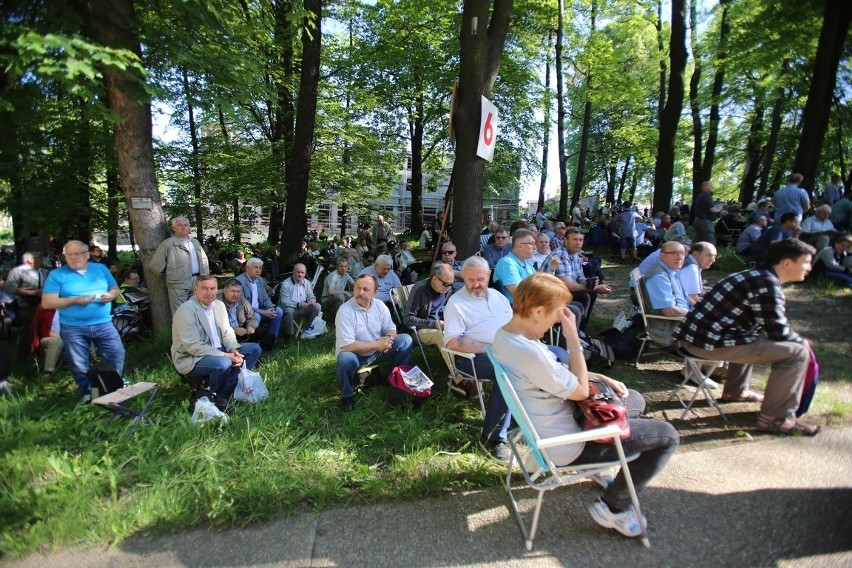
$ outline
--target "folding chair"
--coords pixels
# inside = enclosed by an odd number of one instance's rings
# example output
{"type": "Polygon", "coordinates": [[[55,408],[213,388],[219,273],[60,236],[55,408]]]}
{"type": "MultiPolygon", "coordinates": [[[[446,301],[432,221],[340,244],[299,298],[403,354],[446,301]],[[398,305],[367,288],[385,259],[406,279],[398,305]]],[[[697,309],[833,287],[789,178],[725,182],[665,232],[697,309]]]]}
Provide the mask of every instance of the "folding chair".
{"type": "MultiPolygon", "coordinates": [[[[509,433],[508,440],[512,452],[504,481],[504,486],[508,494],[511,506],[526,544],[526,549],[531,550],[537,529],[544,493],[589,477],[601,485],[613,467],[620,467],[625,477],[633,506],[639,519],[643,519],[639,502],[627,463],[635,459],[636,455],[626,456],[620,440],[621,429],[614,425],[582,432],[542,439],[538,435],[504,369],[494,358],[490,348],[486,346],[486,351],[494,368],[496,380],[510,411],[518,426],[509,433]],[[593,441],[601,438],[611,438],[619,456],[618,461],[570,466],[555,466],[547,450],[561,446],[593,441]],[[525,523],[514,492],[526,487],[537,491],[537,498],[529,529],[525,523]],[[513,487],[512,480],[514,462],[518,462],[525,484],[513,487]]],[[[642,522],[642,544],[650,548],[646,525],[642,522]]]]}
{"type": "MultiPolygon", "coordinates": [[[[411,290],[415,284],[411,284],[394,288],[390,292],[391,303],[396,313],[397,319],[403,326],[405,310],[411,290]]],[[[434,378],[428,361],[426,357],[423,345],[419,338],[416,327],[412,326],[406,326],[420,349],[423,360],[427,368],[429,378],[434,378]]]]}
{"type": "Polygon", "coordinates": [[[696,356],[681,348],[678,351],[678,355],[684,357],[685,367],[684,379],[668,398],[669,401],[676,397],[684,410],[680,420],[685,420],[687,415],[692,409],[693,405],[697,398],[699,392],[703,393],[709,406],[715,408],[719,413],[724,422],[729,422],[718,402],[713,395],[707,383],[710,379],[708,374],[702,368],[705,363],[723,363],[722,361],[705,359],[696,356]],[[680,394],[693,375],[697,380],[698,386],[687,403],[682,399],[680,394]]]}
{"type": "Polygon", "coordinates": [[[448,384],[448,394],[452,392],[453,381],[472,381],[476,385],[478,398],[483,416],[484,417],[486,413],[484,399],[484,388],[482,383],[487,382],[487,380],[478,378],[474,364],[475,354],[456,351],[442,346],[441,351],[444,356],[443,358],[448,368],[449,373],[448,384]],[[464,358],[469,360],[472,372],[468,373],[461,370],[456,366],[455,359],[456,356],[464,358]]]}
{"type": "Polygon", "coordinates": [[[647,343],[650,342],[656,345],[661,349],[671,349],[671,344],[665,345],[654,340],[648,329],[649,322],[656,320],[660,321],[679,322],[684,319],[679,316],[667,316],[651,314],[647,313],[644,300],[644,292],[642,288],[642,275],[638,267],[631,272],[630,276],[631,280],[634,284],[634,290],[636,294],[639,312],[642,317],[644,329],[640,334],[638,338],[641,342],[640,348],[636,358],[635,364],[638,365],[643,352],[647,343]]]}
{"type": "Polygon", "coordinates": [[[94,387],[102,394],[92,400],[92,404],[101,406],[109,410],[111,414],[106,423],[107,428],[117,416],[131,420],[131,426],[125,436],[130,436],[144,417],[145,413],[151,404],[158,391],[158,385],[150,382],[141,382],[125,387],[122,379],[115,369],[110,365],[111,369],[104,367],[95,368],[90,371],[89,375],[94,387]],[[125,403],[149,391],[150,394],[140,410],[135,410],[125,403]]]}

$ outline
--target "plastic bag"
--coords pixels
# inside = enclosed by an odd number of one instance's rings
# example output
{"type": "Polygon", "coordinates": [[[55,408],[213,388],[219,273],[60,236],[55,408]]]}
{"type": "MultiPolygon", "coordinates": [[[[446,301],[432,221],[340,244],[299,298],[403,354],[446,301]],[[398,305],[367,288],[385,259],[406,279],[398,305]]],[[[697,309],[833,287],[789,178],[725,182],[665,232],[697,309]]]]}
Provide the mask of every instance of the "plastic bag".
{"type": "Polygon", "coordinates": [[[246,401],[251,403],[255,403],[268,398],[269,392],[258,372],[246,369],[244,365],[240,370],[237,387],[234,392],[234,399],[238,401],[246,401]]]}
{"type": "Polygon", "coordinates": [[[228,416],[224,413],[212,402],[206,397],[200,397],[195,404],[195,409],[192,416],[192,423],[202,422],[202,423],[219,418],[225,424],[228,420],[228,416]]]}
{"type": "Polygon", "coordinates": [[[301,339],[305,340],[314,338],[327,332],[327,324],[322,318],[321,312],[313,321],[310,325],[301,335],[301,339]]]}

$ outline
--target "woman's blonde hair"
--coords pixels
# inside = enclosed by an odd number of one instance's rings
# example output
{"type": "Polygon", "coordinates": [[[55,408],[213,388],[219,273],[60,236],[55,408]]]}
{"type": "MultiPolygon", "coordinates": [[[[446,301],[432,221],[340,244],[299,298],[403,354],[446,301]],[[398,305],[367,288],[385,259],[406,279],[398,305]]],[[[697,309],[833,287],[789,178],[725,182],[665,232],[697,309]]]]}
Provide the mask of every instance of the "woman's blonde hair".
{"type": "Polygon", "coordinates": [[[541,272],[537,272],[521,281],[514,293],[514,301],[513,308],[514,314],[523,317],[529,317],[535,307],[544,307],[548,312],[565,305],[572,300],[572,296],[564,282],[552,275],[541,272]]]}

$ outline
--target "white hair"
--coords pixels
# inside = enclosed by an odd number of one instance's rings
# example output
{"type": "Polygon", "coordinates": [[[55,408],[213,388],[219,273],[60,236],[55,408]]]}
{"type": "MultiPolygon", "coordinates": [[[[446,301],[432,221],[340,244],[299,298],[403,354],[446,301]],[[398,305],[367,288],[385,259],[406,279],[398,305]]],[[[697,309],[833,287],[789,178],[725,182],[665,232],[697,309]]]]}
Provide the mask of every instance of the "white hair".
{"type": "Polygon", "coordinates": [[[246,265],[248,266],[255,265],[261,265],[261,267],[264,263],[262,259],[256,257],[252,257],[246,261],[246,265]]]}
{"type": "Polygon", "coordinates": [[[392,267],[393,265],[393,261],[390,255],[384,254],[377,256],[374,262],[374,263],[378,264],[379,263],[384,263],[392,267]]]}
{"type": "Polygon", "coordinates": [[[462,267],[463,271],[469,268],[475,268],[482,269],[490,271],[490,267],[487,260],[480,256],[472,256],[465,260],[462,267]]]}

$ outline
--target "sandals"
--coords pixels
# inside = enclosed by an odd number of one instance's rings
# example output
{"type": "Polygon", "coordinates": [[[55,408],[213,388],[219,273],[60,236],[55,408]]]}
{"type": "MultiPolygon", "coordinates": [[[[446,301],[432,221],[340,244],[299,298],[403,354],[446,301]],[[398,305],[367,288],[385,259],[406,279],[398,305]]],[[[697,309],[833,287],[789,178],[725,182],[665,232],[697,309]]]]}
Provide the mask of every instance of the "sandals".
{"type": "Polygon", "coordinates": [[[733,395],[723,392],[720,400],[723,402],[738,402],[759,403],[763,403],[764,397],[762,394],[747,390],[737,395],[733,395]]]}
{"type": "Polygon", "coordinates": [[[814,436],[821,431],[821,427],[801,423],[792,418],[771,418],[761,414],[757,417],[757,430],[775,434],[792,435],[814,436]]]}

